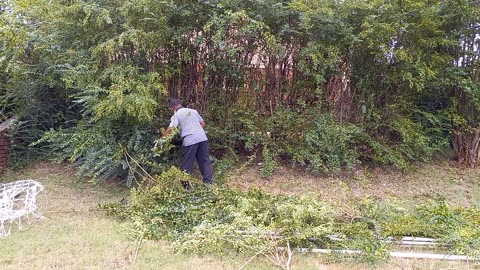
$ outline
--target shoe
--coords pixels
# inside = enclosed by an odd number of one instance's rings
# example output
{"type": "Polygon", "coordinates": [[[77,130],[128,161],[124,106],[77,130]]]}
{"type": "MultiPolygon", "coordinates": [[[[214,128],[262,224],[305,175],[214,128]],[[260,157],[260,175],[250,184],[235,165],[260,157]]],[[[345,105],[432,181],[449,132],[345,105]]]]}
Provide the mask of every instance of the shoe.
{"type": "Polygon", "coordinates": [[[183,186],[185,190],[190,191],[191,189],[191,187],[188,181],[181,181],[181,183],[183,186]]]}

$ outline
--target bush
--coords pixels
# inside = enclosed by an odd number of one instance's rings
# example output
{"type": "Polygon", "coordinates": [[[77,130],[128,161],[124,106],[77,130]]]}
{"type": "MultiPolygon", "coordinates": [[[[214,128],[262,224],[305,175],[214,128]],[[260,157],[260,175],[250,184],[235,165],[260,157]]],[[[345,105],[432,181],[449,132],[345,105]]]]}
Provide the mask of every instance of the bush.
{"type": "Polygon", "coordinates": [[[134,179],[138,178],[145,170],[152,174],[159,173],[171,166],[177,157],[175,149],[159,152],[150,150],[154,147],[154,142],[157,137],[148,125],[123,125],[114,121],[97,123],[96,125],[83,122],[78,123],[76,127],[65,129],[51,130],[44,135],[41,140],[34,143],[35,147],[46,144],[53,149],[49,159],[60,162],[66,160],[78,166],[78,174],[95,181],[114,178],[118,177],[126,181],[127,186],[132,186],[134,179]]]}
{"type": "Polygon", "coordinates": [[[392,120],[390,125],[382,125],[378,126],[374,136],[366,138],[371,152],[363,157],[367,159],[381,164],[392,165],[398,169],[405,170],[411,167],[414,162],[426,162],[430,160],[448,145],[447,139],[438,134],[442,132],[442,128],[435,122],[439,120],[429,113],[416,111],[418,115],[410,116],[418,122],[406,117],[397,117],[392,120]]]}
{"type": "Polygon", "coordinates": [[[331,115],[324,114],[318,116],[314,121],[314,125],[310,128],[304,131],[304,136],[300,142],[294,142],[286,148],[286,152],[291,156],[293,161],[299,164],[306,166],[314,171],[319,171],[329,173],[339,173],[342,168],[349,170],[353,169],[358,162],[362,154],[358,146],[364,141],[366,136],[364,131],[359,127],[353,124],[347,123],[339,123],[335,121],[331,115]]]}
{"type": "Polygon", "coordinates": [[[227,149],[230,157],[238,158],[238,154],[255,155],[263,164],[261,171],[262,176],[269,177],[281,161],[289,161],[306,167],[314,172],[321,172],[331,174],[337,174],[344,170],[351,170],[358,164],[362,162],[371,162],[379,164],[392,165],[396,168],[404,170],[409,168],[413,162],[424,162],[432,159],[434,155],[444,149],[447,144],[442,135],[443,129],[437,117],[425,112],[417,111],[409,117],[395,117],[387,124],[369,125],[356,124],[345,122],[338,122],[332,115],[327,113],[319,114],[316,108],[307,108],[300,103],[296,108],[279,107],[271,117],[261,117],[255,112],[232,109],[228,117],[222,120],[227,124],[223,127],[209,127],[213,148],[218,150],[227,149]]]}

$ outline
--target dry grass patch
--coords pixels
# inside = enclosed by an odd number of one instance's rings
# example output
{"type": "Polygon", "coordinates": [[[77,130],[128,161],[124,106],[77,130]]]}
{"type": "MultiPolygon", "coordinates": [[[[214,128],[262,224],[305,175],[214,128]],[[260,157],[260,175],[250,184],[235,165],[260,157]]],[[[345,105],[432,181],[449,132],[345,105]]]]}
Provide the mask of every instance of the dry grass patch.
{"type": "Polygon", "coordinates": [[[457,168],[453,163],[445,162],[435,164],[419,165],[413,172],[402,172],[379,168],[372,169],[366,168],[360,169],[348,174],[337,176],[314,175],[300,168],[279,167],[271,178],[260,178],[259,167],[250,167],[232,176],[227,180],[227,184],[245,190],[252,187],[259,187],[270,192],[284,194],[296,194],[315,193],[326,202],[335,205],[344,205],[368,196],[381,200],[395,198],[413,205],[431,198],[442,196],[451,204],[465,206],[480,206],[480,170],[474,169],[457,168]]]}
{"type": "Polygon", "coordinates": [[[223,261],[213,258],[176,255],[170,249],[168,243],[147,241],[141,247],[139,256],[135,261],[136,242],[129,239],[126,228],[128,224],[122,223],[107,216],[102,212],[97,211],[97,205],[120,200],[129,195],[129,191],[115,183],[104,183],[97,185],[78,180],[75,176],[75,171],[67,168],[63,165],[40,163],[31,168],[15,173],[11,172],[1,177],[0,182],[6,182],[24,179],[33,179],[42,183],[45,187],[45,191],[39,195],[38,200],[39,210],[45,219],[25,225],[23,230],[19,231],[14,227],[10,236],[4,239],[0,239],[0,269],[133,269],[225,269],[223,261]]]}

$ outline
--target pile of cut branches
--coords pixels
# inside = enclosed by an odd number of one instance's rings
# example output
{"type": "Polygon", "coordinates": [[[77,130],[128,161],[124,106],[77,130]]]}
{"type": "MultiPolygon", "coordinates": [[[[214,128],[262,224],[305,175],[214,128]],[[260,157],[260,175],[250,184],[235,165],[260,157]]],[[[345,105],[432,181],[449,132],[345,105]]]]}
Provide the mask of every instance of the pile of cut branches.
{"type": "Polygon", "coordinates": [[[175,168],[171,169],[132,190],[130,201],[126,204],[105,205],[112,213],[132,221],[132,235],[138,239],[165,239],[171,241],[175,250],[185,253],[221,253],[234,250],[255,256],[264,255],[274,263],[287,268],[291,264],[292,251],[297,248],[350,249],[360,250],[363,261],[374,263],[386,260],[392,245],[391,236],[409,235],[414,236],[435,237],[445,241],[450,251],[478,256],[480,245],[480,210],[475,208],[470,209],[452,208],[442,201],[433,201],[420,206],[411,212],[389,203],[380,203],[370,199],[363,200],[356,205],[357,218],[348,220],[336,213],[314,194],[300,196],[290,195],[274,195],[258,189],[242,191],[223,186],[209,186],[175,168]],[[181,181],[190,181],[191,190],[185,190],[181,181]]]}

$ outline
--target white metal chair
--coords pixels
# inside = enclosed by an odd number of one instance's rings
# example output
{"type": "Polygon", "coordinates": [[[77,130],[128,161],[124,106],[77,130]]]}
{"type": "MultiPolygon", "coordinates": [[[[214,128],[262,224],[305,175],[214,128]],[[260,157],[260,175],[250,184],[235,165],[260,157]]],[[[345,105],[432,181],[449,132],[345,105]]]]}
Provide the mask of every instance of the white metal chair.
{"type": "Polygon", "coordinates": [[[22,227],[22,219],[25,218],[29,221],[30,215],[35,215],[35,211],[37,208],[36,199],[39,192],[43,191],[44,188],[42,184],[34,180],[20,180],[15,182],[5,183],[0,183],[0,239],[10,235],[11,228],[13,223],[17,224],[20,230],[22,227]]]}

